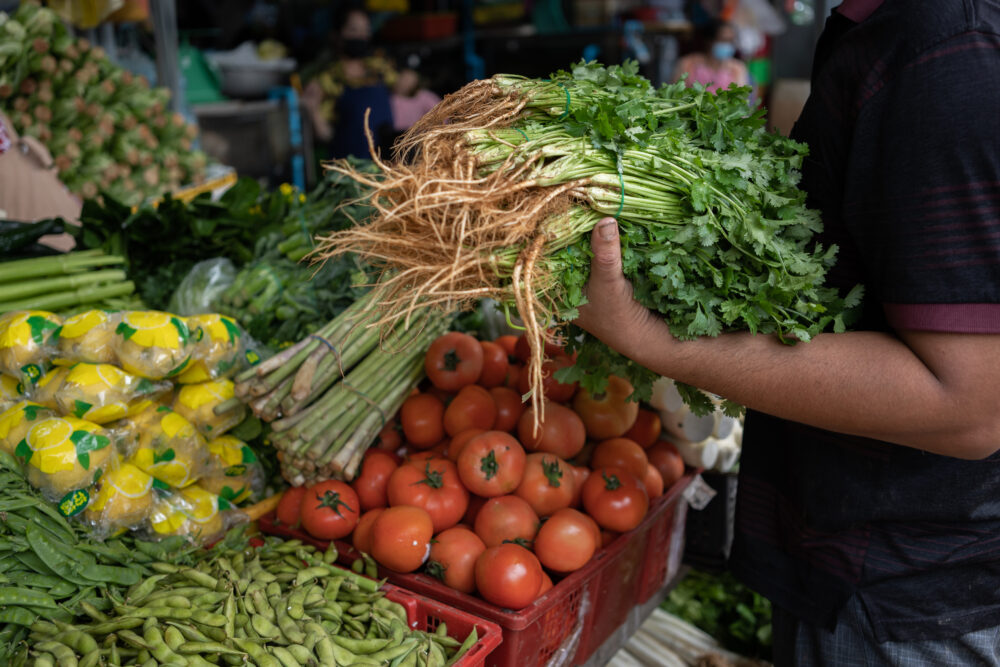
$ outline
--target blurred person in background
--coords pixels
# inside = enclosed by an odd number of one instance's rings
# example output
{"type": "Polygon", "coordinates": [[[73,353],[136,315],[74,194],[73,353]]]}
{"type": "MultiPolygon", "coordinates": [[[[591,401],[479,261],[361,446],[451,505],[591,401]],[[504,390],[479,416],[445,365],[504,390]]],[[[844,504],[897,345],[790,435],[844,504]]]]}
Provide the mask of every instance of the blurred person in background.
{"type": "Polygon", "coordinates": [[[688,86],[698,83],[704,86],[711,92],[728,88],[732,83],[741,86],[750,86],[751,82],[747,66],[740,60],[736,58],[736,29],[730,22],[715,22],[709,25],[708,34],[709,46],[707,52],[691,54],[680,59],[672,79],[677,82],[687,75],[685,81],[688,86]]]}

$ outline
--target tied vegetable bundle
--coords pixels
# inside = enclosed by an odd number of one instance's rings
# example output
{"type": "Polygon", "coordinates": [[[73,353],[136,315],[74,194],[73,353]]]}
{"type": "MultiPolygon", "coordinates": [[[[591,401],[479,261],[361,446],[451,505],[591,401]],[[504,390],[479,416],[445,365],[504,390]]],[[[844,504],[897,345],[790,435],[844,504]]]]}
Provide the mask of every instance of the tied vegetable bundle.
{"type": "Polygon", "coordinates": [[[248,404],[257,416],[272,423],[271,444],[279,450],[284,477],[295,486],[335,476],[351,480],[359,469],[364,453],[387,422],[422,378],[424,371],[423,357],[429,344],[447,328],[450,318],[441,317],[425,308],[416,312],[409,322],[401,322],[388,331],[377,326],[378,315],[372,311],[378,292],[369,292],[328,324],[291,347],[237,376],[236,396],[248,404]]]}
{"type": "MultiPolygon", "coordinates": [[[[821,284],[837,250],[813,244],[812,237],[822,229],[817,213],[805,207],[805,194],[796,187],[806,146],[765,131],[763,113],[749,110],[745,88],[713,93],[679,84],[655,88],[638,74],[635,63],[612,67],[582,63],[545,81],[502,75],[472,83],[447,98],[403,137],[397,150],[410,161],[378,162],[383,175],[377,180],[341,164],[333,167],[373,187],[371,224],[327,235],[320,248],[323,257],[352,252],[383,268],[381,307],[387,320],[403,317],[421,301],[452,310],[489,296],[520,312],[533,351],[529,370],[536,411],[540,413],[544,330],[572,320],[583,303],[591,256],[588,234],[603,216],[617,216],[621,231],[624,268],[640,303],[660,313],[678,338],[687,339],[734,330],[779,334],[784,340],[807,340],[831,324],[838,331],[847,325],[845,310],[860,300],[860,289],[843,298],[821,284]]],[[[568,343],[578,354],[577,365],[559,376],[599,393],[612,374],[630,379],[639,397],[648,399],[655,375],[575,330],[568,343]]],[[[685,397],[700,412],[711,408],[709,397],[689,387],[685,397]]]]}

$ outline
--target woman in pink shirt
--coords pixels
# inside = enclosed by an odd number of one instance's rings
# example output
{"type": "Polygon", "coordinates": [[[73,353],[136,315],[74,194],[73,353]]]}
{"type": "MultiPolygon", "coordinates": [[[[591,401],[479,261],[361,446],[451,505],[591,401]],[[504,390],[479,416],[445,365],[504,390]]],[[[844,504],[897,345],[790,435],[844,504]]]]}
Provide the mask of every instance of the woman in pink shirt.
{"type": "Polygon", "coordinates": [[[722,22],[714,25],[710,35],[711,43],[708,53],[697,53],[686,56],[679,61],[674,76],[674,82],[687,75],[686,84],[690,86],[697,82],[712,92],[728,88],[732,83],[742,87],[751,85],[747,67],[743,62],[735,58],[735,46],[736,34],[735,29],[731,24],[722,22]]]}

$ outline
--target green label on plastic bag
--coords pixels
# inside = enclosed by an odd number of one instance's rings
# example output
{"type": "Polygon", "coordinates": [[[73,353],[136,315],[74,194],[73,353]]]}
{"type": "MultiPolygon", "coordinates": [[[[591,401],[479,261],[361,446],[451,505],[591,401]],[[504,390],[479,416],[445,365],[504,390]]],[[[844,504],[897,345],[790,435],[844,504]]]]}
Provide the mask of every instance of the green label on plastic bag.
{"type": "Polygon", "coordinates": [[[87,490],[82,489],[71,492],[62,498],[58,504],[58,509],[61,514],[66,517],[72,517],[84,511],[90,502],[90,497],[87,490]]]}

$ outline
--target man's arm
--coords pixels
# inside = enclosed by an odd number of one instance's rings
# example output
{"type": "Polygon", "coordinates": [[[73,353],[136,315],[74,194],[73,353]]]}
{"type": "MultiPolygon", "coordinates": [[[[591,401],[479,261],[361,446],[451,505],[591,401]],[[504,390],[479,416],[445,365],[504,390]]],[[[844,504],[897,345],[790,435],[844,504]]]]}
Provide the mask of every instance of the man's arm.
{"type": "Polygon", "coordinates": [[[693,385],[768,414],[833,431],[878,439],[957,458],[982,459],[1000,449],[1000,335],[902,332],[897,336],[875,332],[856,332],[818,335],[809,343],[788,346],[769,336],[734,333],[691,341],[675,340],[663,320],[636,302],[621,268],[620,243],[614,219],[606,219],[597,225],[591,239],[594,256],[587,292],[588,305],[582,307],[576,323],[616,350],[657,373],[693,385]]]}

